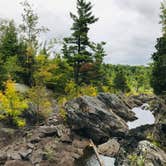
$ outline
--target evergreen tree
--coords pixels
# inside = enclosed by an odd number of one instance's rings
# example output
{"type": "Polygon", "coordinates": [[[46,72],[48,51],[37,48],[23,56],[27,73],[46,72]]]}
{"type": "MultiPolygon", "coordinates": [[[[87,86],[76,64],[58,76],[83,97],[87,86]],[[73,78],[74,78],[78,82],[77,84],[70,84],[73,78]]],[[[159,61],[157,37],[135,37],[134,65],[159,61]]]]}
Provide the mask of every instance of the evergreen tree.
{"type": "Polygon", "coordinates": [[[19,53],[19,49],[18,34],[17,29],[15,25],[13,20],[9,21],[7,20],[3,20],[0,24],[0,83],[2,87],[2,83],[8,79],[9,75],[13,76],[12,77],[12,78],[17,79],[16,73],[20,70],[20,69],[17,62],[19,53]]]}
{"type": "Polygon", "coordinates": [[[161,2],[161,13],[160,17],[161,19],[160,24],[162,24],[162,30],[163,34],[162,37],[161,37],[157,39],[157,43],[155,47],[157,51],[152,55],[153,63],[152,76],[151,83],[155,93],[158,94],[162,94],[166,93],[166,3],[165,0],[162,4],[161,2]]]}
{"type": "Polygon", "coordinates": [[[1,22],[0,31],[1,31],[0,34],[0,53],[1,59],[4,63],[10,56],[14,56],[18,54],[18,43],[17,32],[16,27],[13,20],[9,21],[6,20],[5,22],[5,20],[1,22]]]}
{"type": "Polygon", "coordinates": [[[92,84],[98,87],[100,87],[107,82],[106,77],[105,71],[103,70],[102,61],[103,63],[103,58],[106,54],[104,49],[103,47],[105,44],[105,42],[100,42],[102,43],[96,43],[98,44],[92,43],[93,57],[93,62],[85,63],[81,66],[80,70],[81,82],[83,82],[87,84],[92,84]]]}
{"type": "Polygon", "coordinates": [[[74,72],[74,78],[75,82],[77,85],[81,82],[79,80],[80,74],[80,69],[83,63],[92,62],[93,60],[92,54],[90,50],[91,46],[91,42],[89,40],[88,34],[89,30],[89,26],[94,23],[98,20],[92,13],[92,6],[91,2],[86,2],[86,0],[77,0],[77,15],[70,13],[70,15],[74,22],[72,27],[71,29],[73,32],[71,36],[72,37],[66,38],[64,40],[63,53],[65,58],[67,59],[71,66],[73,66],[74,72]]]}
{"type": "Polygon", "coordinates": [[[114,83],[114,87],[115,89],[120,91],[124,93],[127,92],[129,92],[130,91],[129,86],[128,86],[126,77],[124,72],[123,72],[120,68],[117,72],[113,82],[114,82],[113,85],[114,83]]]}

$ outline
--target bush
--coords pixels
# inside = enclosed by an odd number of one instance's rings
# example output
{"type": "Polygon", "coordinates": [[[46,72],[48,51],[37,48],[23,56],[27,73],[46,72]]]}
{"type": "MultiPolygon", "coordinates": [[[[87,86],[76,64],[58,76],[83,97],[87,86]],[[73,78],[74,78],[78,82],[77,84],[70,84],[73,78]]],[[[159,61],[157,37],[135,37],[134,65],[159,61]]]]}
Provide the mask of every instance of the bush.
{"type": "Polygon", "coordinates": [[[49,98],[49,95],[45,87],[41,86],[33,86],[28,92],[28,99],[30,107],[29,111],[27,113],[26,117],[30,119],[27,120],[31,120],[34,123],[38,123],[42,121],[46,120],[51,113],[52,111],[52,107],[51,102],[49,98]]]}
{"type": "Polygon", "coordinates": [[[5,121],[7,124],[21,127],[24,126],[25,126],[25,120],[22,118],[21,117],[22,114],[25,109],[28,108],[27,102],[28,101],[24,99],[21,94],[16,91],[15,84],[12,80],[8,80],[5,85],[5,89],[3,93],[1,90],[0,95],[0,119],[5,121]]]}

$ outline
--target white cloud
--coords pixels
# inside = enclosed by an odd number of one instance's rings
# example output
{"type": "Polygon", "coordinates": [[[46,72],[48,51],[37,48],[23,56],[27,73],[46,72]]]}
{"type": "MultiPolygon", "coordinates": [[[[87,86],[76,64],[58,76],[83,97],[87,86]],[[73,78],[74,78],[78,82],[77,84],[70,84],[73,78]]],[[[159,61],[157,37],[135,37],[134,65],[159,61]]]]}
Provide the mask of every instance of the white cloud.
{"type": "MultiPolygon", "coordinates": [[[[98,22],[94,24],[91,28],[90,35],[91,39],[98,42],[103,41],[107,42],[106,50],[108,55],[105,59],[106,62],[114,63],[129,64],[146,64],[150,61],[150,56],[153,52],[156,38],[160,36],[161,26],[157,23],[159,22],[160,2],[159,0],[101,0],[90,0],[94,5],[93,10],[96,16],[100,18],[98,22]]],[[[41,24],[47,26],[51,31],[47,34],[47,38],[56,37],[61,38],[70,34],[70,29],[72,22],[69,16],[70,11],[75,11],[75,4],[76,0],[46,0],[48,1],[40,0],[30,0],[28,1],[34,4],[34,8],[40,17],[41,24]]],[[[21,22],[21,15],[22,9],[20,3],[19,5],[20,0],[13,0],[15,1],[7,0],[0,0],[0,17],[14,18],[17,22],[21,22]]]]}

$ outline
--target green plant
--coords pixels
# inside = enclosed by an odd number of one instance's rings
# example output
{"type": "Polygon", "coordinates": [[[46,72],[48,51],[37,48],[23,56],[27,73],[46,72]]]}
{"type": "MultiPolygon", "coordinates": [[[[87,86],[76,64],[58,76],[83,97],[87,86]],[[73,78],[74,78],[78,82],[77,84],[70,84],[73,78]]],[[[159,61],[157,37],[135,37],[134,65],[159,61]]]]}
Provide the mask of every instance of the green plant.
{"type": "Polygon", "coordinates": [[[145,166],[145,161],[146,157],[142,155],[138,156],[137,154],[132,154],[128,156],[129,162],[130,165],[133,166],[145,166]]]}
{"type": "Polygon", "coordinates": [[[27,102],[16,90],[14,82],[12,80],[8,80],[5,85],[5,90],[4,92],[0,92],[0,118],[1,120],[5,120],[9,125],[15,125],[19,127],[21,127],[25,126],[25,120],[20,116],[22,115],[24,110],[28,108],[27,102]]]}

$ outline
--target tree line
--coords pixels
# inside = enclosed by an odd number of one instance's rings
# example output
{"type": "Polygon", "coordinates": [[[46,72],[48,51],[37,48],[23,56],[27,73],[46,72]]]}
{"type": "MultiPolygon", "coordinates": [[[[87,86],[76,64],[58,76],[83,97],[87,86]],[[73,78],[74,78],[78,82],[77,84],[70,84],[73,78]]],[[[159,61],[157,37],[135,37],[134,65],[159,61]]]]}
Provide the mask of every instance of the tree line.
{"type": "MultiPolygon", "coordinates": [[[[51,111],[51,102],[49,96],[48,89],[52,91],[55,98],[61,106],[68,100],[81,95],[85,95],[96,96],[98,92],[121,93],[131,94],[148,93],[152,93],[152,87],[154,87],[154,92],[156,93],[160,92],[157,88],[164,90],[166,82],[164,82],[165,76],[165,67],[162,65],[162,70],[158,69],[161,67],[161,59],[165,58],[164,50],[165,36],[165,15],[166,11],[164,3],[162,5],[161,23],[163,24],[163,37],[159,39],[158,38],[157,51],[152,57],[155,63],[149,66],[140,66],[118,65],[107,64],[103,61],[106,54],[104,47],[106,43],[102,41],[99,44],[94,42],[89,38],[88,33],[90,29],[90,25],[95,24],[99,19],[92,12],[92,3],[85,0],[78,0],[76,5],[77,11],[76,13],[69,13],[73,23],[70,36],[66,37],[59,43],[58,40],[44,41],[40,41],[40,34],[49,31],[48,27],[40,26],[39,21],[39,16],[33,11],[33,6],[26,1],[22,2],[21,4],[23,8],[22,19],[22,23],[18,25],[12,20],[1,20],[0,25],[0,87],[1,91],[0,96],[0,109],[0,119],[13,125],[18,126],[23,126],[27,123],[37,123],[46,118],[51,111]],[[17,92],[16,83],[19,83],[27,86],[30,89],[24,94],[17,92]],[[61,45],[61,51],[52,51],[57,43],[61,45]],[[160,48],[163,48],[163,54],[160,48]]],[[[63,109],[60,109],[60,113],[64,118],[65,114],[63,109]]]]}

